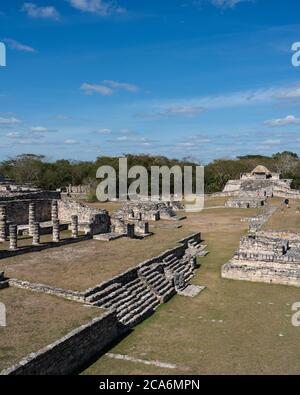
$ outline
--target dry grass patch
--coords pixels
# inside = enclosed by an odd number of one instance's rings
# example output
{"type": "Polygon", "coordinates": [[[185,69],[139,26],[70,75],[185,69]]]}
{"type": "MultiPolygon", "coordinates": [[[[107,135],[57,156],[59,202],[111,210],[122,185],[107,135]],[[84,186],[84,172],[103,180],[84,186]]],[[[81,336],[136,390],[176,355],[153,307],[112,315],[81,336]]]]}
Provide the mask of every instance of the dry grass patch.
{"type": "Polygon", "coordinates": [[[30,353],[37,351],[49,344],[59,339],[74,329],[96,317],[101,315],[102,309],[87,307],[81,304],[60,299],[56,297],[15,288],[8,288],[0,291],[0,301],[6,305],[7,317],[7,327],[0,327],[0,371],[12,365],[30,353]]]}
{"type": "Polygon", "coordinates": [[[264,228],[268,230],[280,230],[287,231],[300,232],[300,213],[297,213],[297,210],[300,206],[300,200],[290,200],[290,208],[286,208],[282,203],[283,199],[281,199],[280,202],[277,200],[276,205],[279,207],[277,211],[270,219],[264,228]]]}

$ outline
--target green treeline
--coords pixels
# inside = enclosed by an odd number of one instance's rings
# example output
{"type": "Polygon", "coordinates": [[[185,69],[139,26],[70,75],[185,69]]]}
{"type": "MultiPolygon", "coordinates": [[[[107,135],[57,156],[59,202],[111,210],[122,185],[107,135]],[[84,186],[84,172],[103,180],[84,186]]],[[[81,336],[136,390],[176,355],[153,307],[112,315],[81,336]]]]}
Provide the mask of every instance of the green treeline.
{"type": "MultiPolygon", "coordinates": [[[[98,183],[96,176],[96,171],[100,166],[109,165],[113,167],[118,172],[118,168],[119,158],[102,156],[93,161],[84,161],[58,160],[54,162],[47,161],[45,157],[40,155],[24,154],[13,158],[0,162],[0,174],[8,178],[12,178],[21,184],[30,184],[45,189],[55,189],[70,185],[91,184],[94,188],[98,183]]],[[[221,191],[229,179],[237,179],[244,172],[249,172],[254,169],[257,165],[264,165],[271,171],[281,173],[283,178],[290,178],[294,179],[294,188],[300,189],[300,159],[297,154],[290,152],[283,152],[269,156],[250,155],[231,159],[221,159],[215,160],[205,166],[205,189],[206,193],[211,193],[221,191]]],[[[128,168],[138,165],[147,168],[150,176],[151,166],[176,166],[198,165],[188,160],[171,159],[161,156],[152,156],[141,154],[139,155],[126,155],[128,162],[128,168]]]]}

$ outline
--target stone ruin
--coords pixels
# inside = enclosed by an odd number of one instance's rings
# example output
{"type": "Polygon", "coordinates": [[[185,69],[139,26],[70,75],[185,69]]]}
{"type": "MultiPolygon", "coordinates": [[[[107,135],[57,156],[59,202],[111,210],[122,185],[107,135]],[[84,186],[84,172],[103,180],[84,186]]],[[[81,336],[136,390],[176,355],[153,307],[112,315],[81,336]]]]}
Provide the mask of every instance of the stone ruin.
{"type": "Polygon", "coordinates": [[[4,273],[5,272],[0,272],[0,290],[4,288],[7,288],[9,285],[9,281],[5,278],[4,273]]]}
{"type": "Polygon", "coordinates": [[[277,232],[257,231],[257,232],[241,237],[239,250],[235,254],[232,260],[231,260],[222,267],[222,277],[229,279],[290,285],[296,286],[300,287],[300,234],[285,232],[277,232]]]}
{"type": "Polygon", "coordinates": [[[116,212],[116,216],[121,217],[125,220],[153,221],[157,221],[161,219],[172,220],[179,220],[183,218],[176,216],[176,211],[183,210],[183,207],[180,202],[162,202],[140,201],[129,201],[124,203],[121,209],[116,212]]]}
{"type": "Polygon", "coordinates": [[[271,197],[287,197],[299,199],[300,197],[300,191],[294,190],[291,188],[292,180],[288,179],[281,179],[280,174],[270,172],[265,166],[258,166],[250,173],[242,173],[239,180],[229,180],[226,185],[221,195],[228,196],[232,196],[225,204],[226,207],[237,208],[256,208],[264,206],[267,202],[267,199],[271,197]]]}
{"type": "Polygon", "coordinates": [[[112,309],[116,311],[117,319],[124,325],[129,328],[133,327],[148,317],[160,304],[165,302],[178,292],[178,293],[186,287],[193,276],[195,270],[198,266],[196,258],[207,254],[206,245],[202,245],[201,237],[200,233],[188,238],[188,241],[184,240],[182,245],[164,253],[160,257],[154,258],[142,263],[136,267],[86,292],[85,302],[106,309],[112,309]]]}

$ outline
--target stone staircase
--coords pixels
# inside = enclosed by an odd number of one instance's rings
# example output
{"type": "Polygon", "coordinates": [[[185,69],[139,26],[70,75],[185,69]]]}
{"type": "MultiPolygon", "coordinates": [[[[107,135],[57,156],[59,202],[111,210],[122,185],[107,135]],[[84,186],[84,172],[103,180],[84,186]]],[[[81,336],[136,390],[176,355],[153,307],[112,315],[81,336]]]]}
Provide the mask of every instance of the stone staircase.
{"type": "Polygon", "coordinates": [[[183,274],[185,282],[186,284],[193,276],[194,269],[193,267],[189,262],[189,261],[188,257],[183,257],[182,259],[178,259],[175,255],[171,254],[164,259],[165,269],[166,270],[174,275],[175,273],[182,274],[183,274]]]}
{"type": "Polygon", "coordinates": [[[119,321],[128,327],[133,327],[144,320],[153,313],[158,306],[171,298],[180,289],[184,289],[194,274],[196,256],[204,256],[207,254],[206,247],[199,242],[190,242],[187,247],[184,256],[179,259],[175,252],[168,255],[161,261],[141,266],[136,270],[135,278],[131,278],[127,283],[123,276],[119,283],[116,278],[116,282],[108,285],[103,285],[101,290],[96,290],[88,295],[85,299],[86,302],[102,308],[115,310],[119,321]]]}
{"type": "Polygon", "coordinates": [[[190,241],[188,245],[190,250],[194,253],[199,257],[205,257],[208,253],[207,249],[207,245],[205,245],[200,242],[194,241],[190,241]]]}
{"type": "Polygon", "coordinates": [[[170,282],[166,277],[162,264],[155,264],[150,266],[141,268],[138,272],[138,274],[141,279],[152,291],[159,299],[161,303],[163,303],[170,299],[176,292],[174,287],[171,280],[170,282]]]}
{"type": "Polygon", "coordinates": [[[124,285],[117,283],[111,285],[98,292],[95,293],[86,298],[86,302],[90,303],[96,306],[108,309],[112,309],[116,310],[118,320],[128,327],[133,327],[145,319],[153,313],[155,308],[160,304],[160,300],[140,278],[136,278],[135,280],[131,281],[124,285]]]}

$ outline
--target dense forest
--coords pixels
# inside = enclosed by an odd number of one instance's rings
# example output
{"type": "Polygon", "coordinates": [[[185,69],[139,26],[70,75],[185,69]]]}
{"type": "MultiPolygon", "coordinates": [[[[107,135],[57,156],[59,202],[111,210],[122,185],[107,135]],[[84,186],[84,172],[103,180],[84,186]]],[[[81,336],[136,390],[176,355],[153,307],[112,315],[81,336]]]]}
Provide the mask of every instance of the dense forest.
{"type": "MultiPolygon", "coordinates": [[[[95,187],[98,182],[96,179],[96,172],[99,167],[103,165],[109,165],[114,167],[118,173],[118,158],[101,156],[97,157],[95,161],[84,161],[58,160],[54,162],[49,162],[44,156],[29,154],[25,154],[0,162],[0,174],[6,177],[11,178],[22,184],[30,184],[45,189],[55,189],[70,185],[90,184],[95,187]]],[[[300,159],[297,154],[290,152],[283,152],[269,156],[250,155],[231,159],[219,159],[210,163],[205,166],[205,189],[206,193],[211,193],[221,191],[228,180],[238,178],[242,172],[250,172],[253,168],[259,164],[266,166],[269,170],[281,173],[283,178],[293,178],[295,188],[300,188],[300,159]]],[[[142,154],[140,155],[125,155],[128,160],[128,167],[138,165],[146,167],[150,173],[151,166],[166,166],[171,167],[175,165],[183,166],[188,165],[198,165],[188,160],[183,160],[171,159],[161,156],[151,156],[142,154]]]]}

